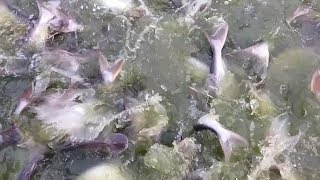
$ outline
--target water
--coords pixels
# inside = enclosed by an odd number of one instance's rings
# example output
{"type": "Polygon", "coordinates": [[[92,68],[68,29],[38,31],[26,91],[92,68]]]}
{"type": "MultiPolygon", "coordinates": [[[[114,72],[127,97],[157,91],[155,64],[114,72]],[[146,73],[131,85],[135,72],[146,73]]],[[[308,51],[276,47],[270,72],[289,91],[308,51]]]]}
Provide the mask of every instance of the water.
{"type": "MultiPolygon", "coordinates": [[[[132,17],[133,10],[123,4],[114,12],[97,0],[85,1],[72,0],[62,2],[62,6],[85,27],[82,32],[59,35],[53,40],[48,40],[47,46],[55,48],[59,47],[72,52],[80,52],[99,46],[109,61],[113,62],[120,57],[125,57],[124,71],[117,81],[115,90],[110,89],[106,93],[102,86],[97,88],[101,99],[111,104],[107,112],[115,114],[122,112],[113,106],[115,102],[126,101],[125,97],[130,96],[137,100],[130,100],[133,106],[145,102],[145,95],[153,95],[159,93],[163,98],[159,111],[148,110],[142,115],[138,113],[132,118],[138,122],[134,130],[127,128],[124,122],[106,127],[102,134],[107,136],[110,131],[116,131],[128,134],[130,142],[129,148],[118,158],[102,153],[81,150],[51,155],[41,162],[34,175],[33,179],[75,179],[86,170],[102,163],[109,163],[122,168],[111,172],[121,173],[133,179],[179,179],[200,177],[211,179],[279,179],[279,173],[269,173],[269,168],[276,164],[286,179],[319,179],[320,160],[319,155],[320,142],[319,103],[311,93],[309,87],[312,74],[320,66],[320,54],[316,47],[319,34],[308,24],[301,28],[289,27],[284,21],[302,2],[298,0],[232,0],[228,1],[190,0],[183,0],[181,5],[178,1],[157,0],[149,1],[137,0],[133,6],[138,5],[144,10],[146,15],[141,17],[132,17]],[[269,45],[271,59],[265,86],[259,91],[254,90],[244,78],[236,74],[229,77],[222,96],[209,102],[219,116],[221,124],[246,138],[250,144],[249,148],[238,149],[229,163],[223,163],[223,153],[216,137],[210,132],[190,133],[193,125],[205,108],[208,96],[201,96],[200,108],[192,106],[192,102],[189,96],[189,86],[203,87],[205,78],[202,74],[208,70],[202,64],[207,64],[211,54],[210,47],[203,32],[211,29],[223,18],[229,23],[229,32],[223,55],[239,48],[246,48],[264,39],[269,45]],[[279,133],[271,138],[274,144],[283,143],[283,148],[270,145],[264,138],[273,120],[282,114],[281,118],[287,122],[287,126],[279,133]],[[198,148],[190,145],[185,145],[190,151],[186,152],[171,143],[176,139],[183,139],[190,136],[194,138],[191,144],[195,143],[198,148]],[[200,68],[190,68],[190,56],[201,61],[200,68]],[[138,135],[142,130],[153,137],[138,135]],[[295,142],[289,140],[295,136],[295,142]],[[288,129],[288,134],[283,130],[288,129]]],[[[34,76],[32,72],[28,76],[6,77],[0,79],[0,123],[3,130],[16,119],[11,115],[23,90],[27,87],[34,76]]],[[[11,146],[0,150],[0,179],[14,179],[23,167],[30,153],[22,148],[11,146]]],[[[14,52],[6,46],[1,49],[1,64],[13,69],[25,67],[32,58],[33,53],[14,52]]],[[[16,6],[37,17],[37,8],[34,0],[14,1],[16,6]]],[[[39,132],[37,121],[28,117],[29,136],[34,135],[44,141],[47,132],[39,132]]],[[[314,9],[319,9],[320,5],[317,1],[313,1],[314,9]]],[[[96,76],[96,71],[88,69],[90,76],[96,76]]]]}

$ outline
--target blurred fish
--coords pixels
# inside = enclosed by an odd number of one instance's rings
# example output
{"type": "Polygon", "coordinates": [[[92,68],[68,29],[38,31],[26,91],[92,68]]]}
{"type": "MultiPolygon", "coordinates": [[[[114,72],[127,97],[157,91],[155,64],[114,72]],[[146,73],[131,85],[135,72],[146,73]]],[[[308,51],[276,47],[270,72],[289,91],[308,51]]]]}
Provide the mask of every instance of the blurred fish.
{"type": "Polygon", "coordinates": [[[280,114],[280,115],[273,119],[269,129],[265,132],[265,139],[266,145],[262,147],[261,151],[262,157],[255,168],[254,168],[249,176],[249,180],[257,179],[263,171],[269,171],[276,168],[284,179],[289,179],[293,177],[293,165],[291,162],[289,155],[294,149],[299,140],[303,133],[300,131],[298,135],[290,136],[288,129],[289,124],[288,119],[289,118],[288,113],[280,114]],[[281,154],[284,159],[279,160],[278,158],[281,154]]]}
{"type": "Polygon", "coordinates": [[[252,46],[245,49],[240,50],[226,54],[226,61],[228,66],[233,73],[236,73],[242,75],[247,75],[251,79],[257,84],[261,84],[265,79],[267,75],[267,71],[269,64],[269,50],[268,45],[267,43],[262,41],[252,46]]]}
{"type": "Polygon", "coordinates": [[[42,0],[37,0],[37,4],[39,9],[39,16],[38,21],[34,28],[31,31],[28,38],[30,43],[34,45],[37,49],[43,49],[44,47],[45,42],[49,37],[50,32],[49,31],[49,27],[54,30],[58,32],[69,33],[67,32],[81,31],[83,28],[83,26],[77,23],[75,19],[68,14],[64,9],[62,9],[60,5],[62,3],[58,0],[45,2],[42,0]]]}
{"type": "Polygon", "coordinates": [[[207,114],[200,118],[196,124],[194,126],[194,130],[197,131],[205,130],[209,130],[216,134],[216,135],[219,140],[221,146],[224,153],[225,158],[225,162],[229,162],[233,149],[234,148],[238,146],[243,146],[247,147],[248,143],[246,139],[239,135],[229,130],[224,128],[217,120],[218,120],[218,116],[210,114],[207,114]]]}

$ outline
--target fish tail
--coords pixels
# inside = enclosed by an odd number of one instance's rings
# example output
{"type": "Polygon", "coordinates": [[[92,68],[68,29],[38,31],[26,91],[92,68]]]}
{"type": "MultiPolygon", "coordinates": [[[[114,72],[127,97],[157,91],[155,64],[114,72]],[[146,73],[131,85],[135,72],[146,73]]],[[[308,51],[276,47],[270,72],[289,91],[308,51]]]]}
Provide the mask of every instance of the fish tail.
{"type": "Polygon", "coordinates": [[[225,162],[229,162],[232,152],[233,148],[239,146],[248,147],[248,143],[246,139],[239,135],[229,130],[226,130],[226,132],[225,136],[229,138],[225,139],[224,140],[221,134],[218,135],[221,146],[224,153],[225,158],[225,162]]]}
{"type": "Polygon", "coordinates": [[[18,115],[30,104],[33,91],[33,85],[31,85],[26,89],[25,89],[20,98],[19,102],[14,111],[14,114],[17,115],[18,115]]]}
{"type": "Polygon", "coordinates": [[[214,51],[218,52],[222,51],[222,49],[225,43],[227,37],[229,26],[228,28],[228,23],[224,21],[222,25],[213,33],[212,34],[208,34],[206,33],[207,38],[210,43],[211,46],[214,47],[214,51]]]}

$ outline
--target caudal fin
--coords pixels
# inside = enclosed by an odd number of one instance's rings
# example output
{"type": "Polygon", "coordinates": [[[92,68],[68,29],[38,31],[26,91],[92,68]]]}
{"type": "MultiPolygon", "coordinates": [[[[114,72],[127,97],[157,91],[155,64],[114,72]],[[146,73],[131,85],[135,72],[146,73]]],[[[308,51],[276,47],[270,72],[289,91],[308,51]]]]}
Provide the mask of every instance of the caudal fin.
{"type": "Polygon", "coordinates": [[[106,59],[102,53],[100,53],[99,58],[100,71],[103,77],[104,83],[109,83],[113,82],[122,70],[123,64],[124,64],[124,60],[123,59],[119,59],[112,65],[109,64],[106,59]]]}
{"type": "Polygon", "coordinates": [[[33,85],[31,85],[26,89],[25,89],[20,98],[18,104],[15,109],[14,112],[15,115],[18,115],[30,104],[33,91],[33,85]]]}
{"type": "Polygon", "coordinates": [[[213,51],[221,51],[225,43],[227,37],[228,31],[228,26],[227,22],[224,21],[220,27],[212,32],[213,33],[206,33],[207,38],[210,43],[211,47],[212,47],[213,51]]]}
{"type": "Polygon", "coordinates": [[[230,159],[233,149],[234,148],[240,146],[247,147],[248,145],[248,143],[246,139],[239,135],[229,130],[225,129],[225,134],[221,134],[218,136],[222,149],[224,153],[225,158],[225,162],[228,162],[230,159]]]}
{"type": "Polygon", "coordinates": [[[229,162],[233,149],[238,146],[243,146],[247,147],[248,143],[246,139],[239,135],[229,130],[224,128],[217,120],[218,116],[210,114],[207,114],[200,118],[198,122],[194,127],[194,130],[197,131],[205,130],[209,130],[216,134],[219,140],[221,146],[224,153],[225,158],[225,162],[229,162]]]}

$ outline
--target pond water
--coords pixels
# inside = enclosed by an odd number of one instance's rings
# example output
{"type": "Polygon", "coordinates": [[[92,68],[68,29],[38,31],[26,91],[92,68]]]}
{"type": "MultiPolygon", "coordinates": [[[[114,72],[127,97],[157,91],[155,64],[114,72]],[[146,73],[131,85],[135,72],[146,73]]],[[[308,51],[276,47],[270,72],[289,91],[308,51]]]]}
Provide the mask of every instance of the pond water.
{"type": "MultiPolygon", "coordinates": [[[[95,92],[94,104],[108,104],[103,110],[93,113],[88,117],[104,124],[99,130],[100,136],[105,137],[114,132],[126,134],[129,140],[129,148],[118,155],[80,149],[72,151],[50,153],[41,160],[32,175],[32,179],[82,179],[91,179],[95,177],[91,174],[84,174],[89,169],[95,167],[93,175],[102,173],[105,179],[261,179],[320,179],[320,108],[318,99],[310,90],[311,75],[320,67],[320,4],[317,0],[305,2],[298,0],[180,0],[137,0],[133,1],[83,0],[61,1],[61,6],[84,27],[82,31],[59,34],[47,40],[46,48],[50,49],[60,48],[73,53],[88,55],[91,49],[98,46],[108,61],[113,62],[120,58],[125,60],[123,70],[114,82],[116,86],[107,89],[98,85],[92,87],[95,92]],[[256,88],[248,77],[231,69],[225,81],[221,95],[213,98],[206,95],[200,96],[196,105],[190,96],[190,87],[204,88],[205,80],[209,71],[207,65],[212,59],[212,50],[204,32],[210,32],[224,19],[229,25],[228,37],[222,52],[223,59],[228,63],[228,54],[251,46],[263,40],[269,46],[270,60],[263,86],[256,88]],[[217,137],[210,131],[193,132],[193,126],[199,118],[210,111],[219,116],[219,123],[248,140],[249,146],[245,148],[236,148],[229,162],[224,162],[224,155],[217,137]],[[292,26],[285,21],[303,3],[311,5],[316,14],[312,20],[306,20],[292,26]],[[124,120],[115,116],[123,111],[118,106],[121,101],[126,108],[141,105],[143,110],[124,120]],[[145,102],[160,95],[163,101],[151,103],[151,107],[143,108],[145,102]],[[267,133],[271,134],[270,139],[264,138],[267,133]]],[[[27,109],[20,116],[13,113],[23,92],[33,81],[42,82],[46,80],[39,71],[46,72],[47,64],[41,64],[41,68],[31,68],[36,57],[45,50],[29,50],[24,43],[18,49],[15,43],[26,34],[23,23],[14,20],[8,23],[0,18],[2,22],[0,33],[0,65],[18,74],[2,76],[0,80],[0,132],[8,128],[14,123],[20,127],[23,135],[21,143],[32,138],[40,144],[54,146],[63,139],[56,130],[44,125],[37,119],[32,110],[27,109]]],[[[29,160],[36,148],[24,148],[20,145],[4,145],[0,151],[0,179],[16,179],[29,160]]],[[[36,21],[39,13],[35,0],[12,0],[11,3],[36,21]]],[[[96,64],[91,62],[80,67],[81,73],[86,75],[89,83],[97,78],[99,69],[96,64]]],[[[68,87],[65,79],[57,75],[50,75],[51,89],[68,87]]],[[[73,121],[72,116],[66,113],[42,108],[42,111],[60,112],[61,121],[73,121]]],[[[71,126],[72,122],[60,126],[71,126]]]]}

